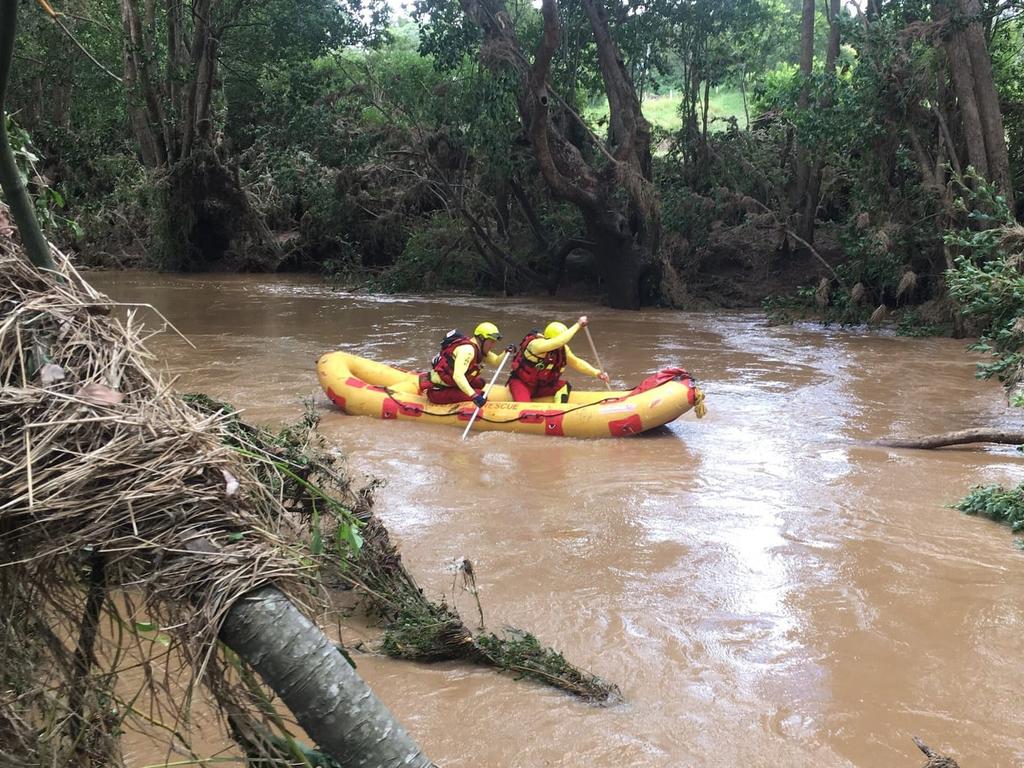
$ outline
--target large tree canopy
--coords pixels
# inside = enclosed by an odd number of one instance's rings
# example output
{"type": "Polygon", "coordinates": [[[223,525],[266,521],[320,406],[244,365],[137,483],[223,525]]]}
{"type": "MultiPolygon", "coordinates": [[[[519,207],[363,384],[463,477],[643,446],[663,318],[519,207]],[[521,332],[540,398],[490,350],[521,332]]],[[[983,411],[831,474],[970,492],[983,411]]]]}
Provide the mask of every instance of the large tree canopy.
{"type": "Polygon", "coordinates": [[[762,275],[779,274],[787,283],[829,281],[826,303],[851,317],[940,295],[942,272],[954,259],[942,233],[963,223],[964,191],[989,183],[1013,209],[1021,181],[1024,135],[1020,8],[1011,2],[893,0],[850,6],[781,0],[653,0],[649,2],[461,0],[417,0],[412,20],[390,21],[387,3],[252,3],[247,0],[69,0],[55,23],[40,11],[29,15],[19,35],[10,99],[16,119],[35,140],[30,180],[56,236],[166,268],[323,269],[388,290],[421,285],[487,291],[588,290],[618,307],[710,300],[749,302],[772,291],[762,275]]]}

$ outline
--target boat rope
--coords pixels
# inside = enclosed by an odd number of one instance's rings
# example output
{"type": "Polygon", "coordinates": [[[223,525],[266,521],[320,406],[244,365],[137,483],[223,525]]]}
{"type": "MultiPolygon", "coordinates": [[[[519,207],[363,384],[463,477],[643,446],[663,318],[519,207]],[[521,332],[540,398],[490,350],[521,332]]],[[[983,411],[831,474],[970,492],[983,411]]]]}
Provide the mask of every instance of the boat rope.
{"type": "MultiPolygon", "coordinates": [[[[630,395],[623,396],[609,397],[589,403],[581,404],[564,410],[559,413],[563,416],[580,410],[609,403],[627,399],[630,395]]],[[[703,418],[707,412],[704,392],[698,387],[694,387],[695,391],[694,411],[697,418],[703,418]]],[[[505,419],[498,419],[485,416],[482,408],[477,420],[495,424],[504,424],[516,422],[521,420],[519,415],[505,419]]],[[[432,411],[424,407],[420,414],[425,416],[444,417],[458,415],[459,407],[445,411],[432,411]]],[[[394,393],[391,389],[385,388],[385,393],[390,400],[400,407],[409,405],[393,397],[394,393]]],[[[554,403],[544,403],[536,402],[536,406],[559,405],[554,403]]],[[[453,405],[462,406],[466,403],[458,403],[453,405]]]]}
{"type": "MultiPolygon", "coordinates": [[[[625,399],[621,397],[608,397],[594,402],[581,404],[558,412],[563,415],[587,408],[625,399]]],[[[425,408],[420,413],[425,416],[447,417],[459,414],[459,408],[443,411],[431,411],[425,408]]],[[[495,424],[504,424],[520,421],[520,416],[504,419],[497,419],[484,416],[482,409],[478,420],[495,424]]],[[[391,389],[385,389],[387,397],[400,407],[409,405],[395,398],[391,389]]],[[[533,403],[538,406],[558,405],[554,403],[533,403]]],[[[452,405],[462,406],[471,401],[452,405]]],[[[494,401],[498,402],[512,402],[510,401],[494,401]]]]}

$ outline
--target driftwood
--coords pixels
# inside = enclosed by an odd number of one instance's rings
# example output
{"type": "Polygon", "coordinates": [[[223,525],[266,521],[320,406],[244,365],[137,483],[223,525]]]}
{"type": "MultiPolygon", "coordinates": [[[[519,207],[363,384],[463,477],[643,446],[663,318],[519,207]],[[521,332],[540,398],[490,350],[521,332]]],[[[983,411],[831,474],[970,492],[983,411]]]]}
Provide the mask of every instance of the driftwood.
{"type": "Polygon", "coordinates": [[[901,448],[933,449],[947,446],[977,443],[989,443],[1019,445],[1024,445],[1024,432],[1012,430],[998,430],[978,428],[955,431],[946,433],[910,438],[889,438],[872,441],[873,445],[901,448]]]}
{"type": "Polygon", "coordinates": [[[938,754],[922,741],[919,737],[913,736],[913,741],[922,752],[928,757],[928,761],[923,768],[959,768],[958,764],[954,759],[938,754]]]}

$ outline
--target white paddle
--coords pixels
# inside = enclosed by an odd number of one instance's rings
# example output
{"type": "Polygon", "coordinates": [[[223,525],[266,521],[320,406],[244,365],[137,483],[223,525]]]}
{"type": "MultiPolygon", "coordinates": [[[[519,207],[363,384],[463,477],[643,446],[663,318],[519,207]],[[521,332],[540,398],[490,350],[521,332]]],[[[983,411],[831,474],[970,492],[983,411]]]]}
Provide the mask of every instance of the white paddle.
{"type": "MultiPolygon", "coordinates": [[[[483,394],[485,398],[488,396],[508,358],[510,353],[506,351],[492,379],[484,389],[483,394]]],[[[474,422],[482,409],[477,406],[462,435],[462,440],[466,439],[474,422]]]]}
{"type": "MultiPolygon", "coordinates": [[[[583,327],[588,339],[594,358],[597,363],[599,370],[603,372],[605,371],[604,367],[601,362],[594,343],[589,329],[589,325],[583,327]]],[[[605,383],[608,390],[610,391],[611,389],[610,381],[606,380],[605,383]]]]}

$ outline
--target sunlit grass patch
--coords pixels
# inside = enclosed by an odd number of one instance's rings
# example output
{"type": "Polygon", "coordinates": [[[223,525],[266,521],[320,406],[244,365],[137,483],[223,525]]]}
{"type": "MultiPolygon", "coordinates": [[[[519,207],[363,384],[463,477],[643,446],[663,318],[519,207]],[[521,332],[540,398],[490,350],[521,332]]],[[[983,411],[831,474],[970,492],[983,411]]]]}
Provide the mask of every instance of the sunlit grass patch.
{"type": "MultiPolygon", "coordinates": [[[[682,97],[679,92],[673,91],[666,94],[650,95],[643,99],[643,114],[656,127],[673,133],[681,128],[682,122],[679,112],[682,97]]],[[[712,89],[709,99],[709,131],[723,130],[726,126],[725,119],[735,116],[741,129],[746,126],[742,96],[740,90],[712,89]]],[[[582,113],[589,124],[602,133],[606,125],[609,112],[607,99],[602,100],[586,107],[582,113]]]]}

